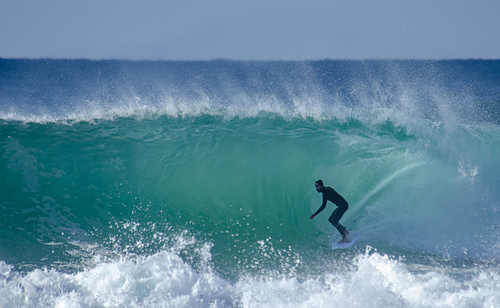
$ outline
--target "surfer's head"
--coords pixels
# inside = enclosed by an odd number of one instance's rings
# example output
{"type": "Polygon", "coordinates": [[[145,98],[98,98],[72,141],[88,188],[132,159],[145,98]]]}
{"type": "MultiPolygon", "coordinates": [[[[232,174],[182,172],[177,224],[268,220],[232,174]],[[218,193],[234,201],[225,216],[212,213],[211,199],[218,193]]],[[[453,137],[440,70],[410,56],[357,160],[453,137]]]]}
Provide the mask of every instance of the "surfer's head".
{"type": "Polygon", "coordinates": [[[324,184],[323,184],[322,180],[317,180],[315,183],[316,190],[319,192],[322,192],[324,188],[324,184]]]}

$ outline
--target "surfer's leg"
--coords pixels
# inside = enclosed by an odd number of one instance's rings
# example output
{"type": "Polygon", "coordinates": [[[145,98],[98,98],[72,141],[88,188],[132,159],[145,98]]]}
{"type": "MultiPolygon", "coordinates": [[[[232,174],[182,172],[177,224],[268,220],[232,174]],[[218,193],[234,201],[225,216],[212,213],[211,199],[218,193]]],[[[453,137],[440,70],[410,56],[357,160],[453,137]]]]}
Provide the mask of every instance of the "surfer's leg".
{"type": "Polygon", "coordinates": [[[340,224],[340,222],[337,224],[340,225],[343,229],[343,230],[346,235],[349,235],[350,232],[347,230],[347,228],[340,224]]]}
{"type": "Polygon", "coordinates": [[[350,233],[347,229],[347,228],[343,226],[340,222],[340,220],[343,215],[347,210],[349,205],[345,204],[338,207],[339,213],[336,215],[339,215],[337,220],[337,224],[343,229],[344,233],[348,235],[350,233]]]}
{"type": "Polygon", "coordinates": [[[343,226],[340,222],[337,222],[337,223],[343,230],[346,235],[348,235],[350,233],[347,229],[347,228],[343,226]]]}
{"type": "Polygon", "coordinates": [[[343,215],[345,211],[339,208],[337,208],[332,214],[329,219],[329,221],[339,232],[343,237],[344,238],[346,238],[346,234],[345,230],[348,233],[347,229],[340,224],[339,221],[340,219],[343,215]]]}
{"type": "Polygon", "coordinates": [[[328,220],[332,225],[335,225],[335,219],[334,221],[335,216],[337,213],[338,208],[336,209],[335,209],[333,213],[330,216],[328,220]]]}

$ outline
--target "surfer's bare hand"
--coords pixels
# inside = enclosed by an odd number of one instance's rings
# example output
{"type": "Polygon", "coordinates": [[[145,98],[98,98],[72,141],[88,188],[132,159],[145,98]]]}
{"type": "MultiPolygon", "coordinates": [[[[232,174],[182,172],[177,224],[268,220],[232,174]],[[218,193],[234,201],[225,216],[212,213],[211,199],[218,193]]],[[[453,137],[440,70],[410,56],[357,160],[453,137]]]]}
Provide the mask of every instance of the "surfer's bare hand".
{"type": "Polygon", "coordinates": [[[311,220],[314,219],[315,215],[313,213],[310,217],[311,220]]]}

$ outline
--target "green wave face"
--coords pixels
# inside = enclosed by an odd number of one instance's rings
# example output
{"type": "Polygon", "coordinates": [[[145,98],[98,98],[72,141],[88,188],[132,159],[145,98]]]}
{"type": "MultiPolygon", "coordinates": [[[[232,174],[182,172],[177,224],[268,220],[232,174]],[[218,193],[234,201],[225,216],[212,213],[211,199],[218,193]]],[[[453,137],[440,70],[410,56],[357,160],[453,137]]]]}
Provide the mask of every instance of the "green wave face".
{"type": "Polygon", "coordinates": [[[496,251],[486,243],[498,235],[498,231],[486,233],[498,222],[496,201],[498,182],[500,133],[496,127],[472,126],[447,127],[423,120],[406,121],[378,120],[368,117],[322,120],[304,118],[286,119],[274,114],[262,114],[257,117],[225,119],[219,116],[204,116],[184,118],[161,117],[148,119],[120,118],[113,121],[82,122],[69,125],[4,122],[1,126],[3,136],[1,161],[2,179],[2,260],[28,267],[44,265],[57,266],[61,264],[69,268],[85,266],[97,256],[150,255],[165,249],[175,250],[193,266],[206,266],[202,251],[210,251],[209,265],[222,274],[230,276],[247,272],[321,270],[332,253],[328,243],[338,234],[326,219],[336,207],[330,203],[312,222],[308,217],[320,206],[322,198],[314,189],[315,180],[320,179],[337,190],[349,203],[349,209],[340,222],[348,225],[366,210],[368,214],[353,225],[359,235],[356,253],[367,245],[389,252],[396,250],[460,257],[465,249],[474,252],[473,259],[493,259],[496,251]],[[13,242],[19,247],[9,250],[13,242]]]}

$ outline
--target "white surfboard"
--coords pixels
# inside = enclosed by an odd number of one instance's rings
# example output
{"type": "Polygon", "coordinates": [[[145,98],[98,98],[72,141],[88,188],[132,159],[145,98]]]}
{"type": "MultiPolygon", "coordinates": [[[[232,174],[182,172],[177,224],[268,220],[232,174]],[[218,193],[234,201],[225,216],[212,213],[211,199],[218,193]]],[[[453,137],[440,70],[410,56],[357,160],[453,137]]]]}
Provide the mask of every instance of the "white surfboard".
{"type": "Polygon", "coordinates": [[[349,242],[342,243],[338,243],[342,238],[342,236],[340,236],[336,238],[332,241],[332,246],[331,244],[332,249],[343,249],[348,248],[354,245],[357,239],[357,235],[354,231],[350,231],[349,235],[347,235],[349,242]]]}

